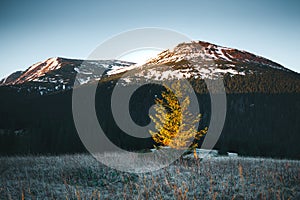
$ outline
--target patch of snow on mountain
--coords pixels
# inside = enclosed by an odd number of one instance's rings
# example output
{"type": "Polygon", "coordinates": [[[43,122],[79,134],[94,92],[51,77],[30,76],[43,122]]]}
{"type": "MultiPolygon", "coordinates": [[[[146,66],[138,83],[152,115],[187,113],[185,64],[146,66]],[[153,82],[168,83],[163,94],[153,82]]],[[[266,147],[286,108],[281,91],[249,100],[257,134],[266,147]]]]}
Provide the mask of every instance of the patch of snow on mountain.
{"type": "Polygon", "coordinates": [[[198,78],[207,79],[214,79],[222,77],[226,74],[230,74],[230,76],[239,75],[245,75],[245,72],[239,72],[236,70],[232,68],[223,69],[214,67],[215,66],[207,66],[206,64],[206,67],[195,66],[190,68],[178,69],[175,70],[170,67],[165,69],[159,68],[154,68],[142,70],[139,74],[135,74],[136,76],[159,81],[164,80],[169,80],[187,78],[192,78],[192,77],[196,79],[198,78]]]}
{"type": "Polygon", "coordinates": [[[194,41],[196,42],[187,43],[183,43],[173,48],[174,49],[167,50],[161,53],[155,58],[149,60],[148,63],[157,64],[161,64],[171,62],[178,62],[182,60],[187,60],[187,61],[191,60],[195,58],[198,58],[198,60],[207,61],[223,60],[226,61],[231,62],[233,57],[226,53],[227,50],[232,50],[232,49],[210,44],[206,46],[200,42],[194,41]]]}
{"type": "Polygon", "coordinates": [[[26,81],[37,81],[38,78],[44,76],[47,72],[59,69],[60,67],[61,69],[61,65],[58,61],[58,58],[54,57],[49,59],[44,62],[40,62],[33,65],[18,79],[16,81],[18,82],[19,80],[26,81]]]}
{"type": "Polygon", "coordinates": [[[222,50],[224,49],[221,47],[217,47],[216,50],[216,52],[220,58],[222,58],[227,61],[233,61],[230,59],[226,56],[225,55],[222,50]]]}
{"type": "Polygon", "coordinates": [[[107,72],[107,75],[112,75],[121,73],[134,69],[138,67],[140,67],[140,65],[134,64],[130,66],[127,66],[123,67],[125,66],[116,67],[116,66],[111,70],[107,72]]]}
{"type": "Polygon", "coordinates": [[[39,62],[35,64],[28,68],[27,73],[33,70],[37,67],[43,63],[44,62],[39,62]]]}
{"type": "Polygon", "coordinates": [[[77,79],[80,84],[84,84],[88,83],[91,79],[90,77],[87,77],[83,78],[79,78],[77,79]]]}

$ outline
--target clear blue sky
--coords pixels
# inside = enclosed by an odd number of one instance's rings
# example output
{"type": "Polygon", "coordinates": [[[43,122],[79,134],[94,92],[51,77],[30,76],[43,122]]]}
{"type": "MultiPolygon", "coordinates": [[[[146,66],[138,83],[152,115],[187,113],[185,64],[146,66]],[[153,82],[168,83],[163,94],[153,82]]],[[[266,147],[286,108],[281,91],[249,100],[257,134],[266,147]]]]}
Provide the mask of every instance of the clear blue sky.
{"type": "Polygon", "coordinates": [[[294,0],[287,1],[269,0],[227,0],[205,1],[197,0],[193,1],[131,0],[106,0],[92,1],[62,0],[36,1],[28,0],[24,1],[9,0],[0,2],[0,57],[1,63],[0,78],[18,69],[24,69],[37,62],[52,57],[59,56],[73,58],[86,58],[100,43],[114,35],[130,29],[145,27],[161,27],[176,30],[185,34],[195,40],[202,40],[225,46],[246,50],[271,59],[295,71],[300,72],[300,1],[294,0]]]}

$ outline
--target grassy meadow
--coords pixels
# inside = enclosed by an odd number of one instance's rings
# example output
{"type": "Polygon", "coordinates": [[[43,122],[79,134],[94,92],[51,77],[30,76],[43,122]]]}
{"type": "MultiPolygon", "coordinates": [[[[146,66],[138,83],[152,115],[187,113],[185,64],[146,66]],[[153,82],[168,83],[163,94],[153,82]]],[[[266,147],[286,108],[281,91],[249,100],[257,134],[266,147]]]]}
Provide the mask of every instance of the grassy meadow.
{"type": "Polygon", "coordinates": [[[176,161],[169,166],[154,172],[144,173],[127,173],[118,171],[105,166],[99,162],[90,155],[82,155],[15,157],[1,157],[0,160],[0,199],[110,199],[279,199],[298,199],[300,196],[300,161],[267,159],[259,158],[229,157],[225,156],[221,157],[206,157],[202,159],[182,158],[176,161]]]}

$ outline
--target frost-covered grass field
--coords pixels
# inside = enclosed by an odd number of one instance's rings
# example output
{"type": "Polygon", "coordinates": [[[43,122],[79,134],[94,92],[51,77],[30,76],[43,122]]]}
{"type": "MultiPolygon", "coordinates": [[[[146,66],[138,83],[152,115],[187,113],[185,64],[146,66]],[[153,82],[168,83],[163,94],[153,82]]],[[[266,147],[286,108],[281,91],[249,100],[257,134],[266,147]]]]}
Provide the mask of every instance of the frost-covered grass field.
{"type": "Polygon", "coordinates": [[[132,174],[118,171],[107,167],[101,164],[89,155],[65,155],[67,156],[48,157],[44,156],[34,157],[1,157],[0,160],[0,199],[47,199],[299,199],[300,191],[300,161],[280,160],[256,158],[228,157],[219,157],[205,158],[201,160],[189,159],[184,159],[178,160],[168,167],[155,172],[140,174],[132,174]]]}

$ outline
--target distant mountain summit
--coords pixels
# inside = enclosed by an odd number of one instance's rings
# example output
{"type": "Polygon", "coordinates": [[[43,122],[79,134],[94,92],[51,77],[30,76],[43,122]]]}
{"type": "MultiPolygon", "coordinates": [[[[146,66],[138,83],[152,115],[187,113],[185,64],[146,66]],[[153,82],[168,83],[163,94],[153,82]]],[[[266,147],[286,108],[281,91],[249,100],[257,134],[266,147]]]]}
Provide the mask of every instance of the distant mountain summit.
{"type": "Polygon", "coordinates": [[[172,62],[177,63],[183,60],[192,61],[205,61],[222,62],[227,63],[238,64],[243,63],[247,65],[252,64],[258,64],[266,66],[273,68],[278,69],[289,71],[291,71],[279,64],[267,59],[253,54],[248,52],[230,48],[220,46],[206,42],[200,41],[193,41],[189,43],[182,43],[177,46],[171,50],[166,50],[160,53],[157,57],[152,59],[147,63],[163,64],[172,62]]]}
{"type": "Polygon", "coordinates": [[[186,78],[193,82],[199,93],[204,92],[203,79],[215,79],[220,78],[224,79],[227,92],[233,93],[248,92],[266,92],[270,93],[293,92],[300,92],[299,74],[288,69],[279,64],[267,59],[245,51],[220,46],[206,42],[200,41],[194,41],[187,43],[182,43],[171,49],[166,50],[162,52],[142,65],[136,65],[135,63],[117,60],[80,60],[61,58],[60,57],[50,58],[45,61],[37,63],[33,65],[23,72],[16,72],[0,81],[0,86],[10,86],[18,89],[19,91],[32,92],[42,95],[65,90],[72,89],[75,83],[79,85],[87,84],[94,81],[119,79],[122,74],[132,70],[132,76],[123,80],[123,85],[133,84],[141,79],[162,81],[167,80],[186,78]]]}
{"type": "MultiPolygon", "coordinates": [[[[193,42],[179,44],[175,48],[166,50],[162,52],[142,65],[135,67],[130,77],[124,78],[124,85],[129,84],[133,84],[141,79],[162,81],[167,80],[180,79],[184,78],[189,80],[194,86],[195,90],[199,93],[207,93],[204,79],[223,79],[227,93],[247,93],[251,92],[266,93],[283,93],[300,92],[300,78],[299,74],[288,69],[281,65],[270,60],[245,51],[224,47],[209,43],[200,41],[191,41],[193,42]]],[[[117,74],[125,71],[116,69],[113,73],[117,74]]]]}
{"type": "MultiPolygon", "coordinates": [[[[122,69],[126,67],[135,64],[130,62],[115,60],[85,60],[69,59],[58,57],[53,57],[41,62],[36,63],[23,72],[21,71],[16,72],[1,81],[2,85],[17,85],[22,84],[28,82],[48,82],[55,83],[60,82],[75,81],[67,78],[72,74],[79,73],[86,74],[95,75],[94,79],[100,78],[100,75],[95,73],[100,70],[107,72],[114,69],[122,69]]],[[[78,80],[82,83],[86,83],[90,80],[78,80]]]]}
{"type": "Polygon", "coordinates": [[[0,81],[0,86],[10,86],[16,88],[20,91],[37,92],[42,95],[63,90],[72,89],[75,81],[80,85],[82,84],[86,84],[93,81],[100,80],[100,78],[108,73],[112,70],[125,68],[134,64],[135,63],[117,60],[85,60],[69,59],[58,57],[53,57],[55,58],[50,58],[42,62],[39,62],[33,65],[24,71],[19,71],[12,74],[0,81]],[[76,75],[78,75],[78,79],[76,79],[76,75]]]}

